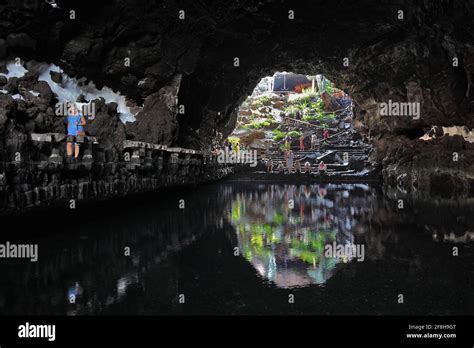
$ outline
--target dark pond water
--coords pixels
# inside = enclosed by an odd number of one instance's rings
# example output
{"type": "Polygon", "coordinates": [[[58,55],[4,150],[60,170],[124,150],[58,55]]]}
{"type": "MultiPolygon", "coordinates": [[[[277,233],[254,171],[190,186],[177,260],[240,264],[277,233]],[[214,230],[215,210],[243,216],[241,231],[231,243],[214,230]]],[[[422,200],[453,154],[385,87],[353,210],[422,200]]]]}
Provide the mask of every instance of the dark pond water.
{"type": "Polygon", "coordinates": [[[38,243],[39,261],[0,259],[0,314],[309,314],[442,314],[474,314],[474,267],[472,207],[436,207],[431,204],[405,204],[404,209],[398,209],[397,202],[386,199],[379,188],[363,184],[312,185],[234,184],[222,183],[177,191],[163,191],[150,196],[130,198],[114,203],[107,202],[74,211],[59,211],[6,219],[2,218],[2,243],[38,243]],[[184,210],[178,206],[184,202],[184,210]]]}

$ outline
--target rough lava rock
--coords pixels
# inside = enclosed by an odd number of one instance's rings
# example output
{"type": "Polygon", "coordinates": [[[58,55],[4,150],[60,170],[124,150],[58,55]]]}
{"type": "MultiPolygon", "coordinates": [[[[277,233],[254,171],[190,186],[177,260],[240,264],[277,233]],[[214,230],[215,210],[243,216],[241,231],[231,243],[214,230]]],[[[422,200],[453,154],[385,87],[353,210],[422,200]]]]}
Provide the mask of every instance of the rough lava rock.
{"type": "MultiPolygon", "coordinates": [[[[450,161],[453,150],[436,142],[420,142],[417,137],[434,126],[466,126],[471,130],[474,126],[474,20],[474,3],[469,1],[444,1],[440,0],[404,3],[385,0],[377,2],[363,0],[351,3],[342,0],[301,2],[285,1],[193,2],[187,3],[186,20],[181,22],[177,15],[180,8],[175,1],[149,2],[137,6],[134,0],[109,0],[94,3],[93,12],[88,1],[72,2],[57,0],[60,9],[55,9],[41,0],[22,2],[8,0],[0,4],[0,31],[5,41],[0,41],[0,54],[9,60],[20,55],[24,60],[33,59],[58,64],[70,76],[82,76],[94,81],[99,88],[105,84],[145,107],[137,116],[136,124],[118,125],[116,116],[102,110],[98,121],[109,130],[94,129],[112,143],[112,134],[149,142],[208,148],[219,132],[225,136],[233,130],[237,117],[237,108],[262,77],[284,70],[313,74],[322,73],[352,96],[356,107],[354,123],[365,137],[376,145],[376,153],[372,155],[383,164],[385,182],[408,172],[416,179],[418,189],[432,191],[438,181],[424,175],[424,168],[433,167],[455,179],[470,181],[468,160],[473,157],[469,145],[460,150],[462,170],[454,173],[450,161]],[[415,101],[422,103],[420,119],[409,117],[380,117],[378,105],[389,100],[402,102],[415,101]],[[177,76],[181,76],[178,93],[178,104],[185,106],[185,114],[176,116],[172,98],[177,76]],[[295,20],[289,20],[284,8],[291,8],[295,14],[295,20]],[[69,20],[69,9],[76,10],[76,21],[69,20]],[[397,18],[398,10],[404,10],[403,21],[397,18]],[[343,58],[348,58],[349,66],[343,66],[343,58]],[[123,64],[126,57],[130,58],[130,66],[123,64]],[[234,66],[236,56],[240,63],[234,66]]],[[[15,85],[12,77],[7,84],[9,93],[14,93],[15,85]]]]}
{"type": "Polygon", "coordinates": [[[98,99],[91,101],[95,103],[96,113],[94,119],[88,119],[85,128],[86,134],[100,138],[100,144],[105,150],[110,161],[117,161],[121,155],[122,143],[126,138],[125,133],[125,128],[119,119],[115,111],[111,113],[111,111],[116,110],[116,104],[115,106],[108,104],[107,105],[103,99],[98,99]]]}

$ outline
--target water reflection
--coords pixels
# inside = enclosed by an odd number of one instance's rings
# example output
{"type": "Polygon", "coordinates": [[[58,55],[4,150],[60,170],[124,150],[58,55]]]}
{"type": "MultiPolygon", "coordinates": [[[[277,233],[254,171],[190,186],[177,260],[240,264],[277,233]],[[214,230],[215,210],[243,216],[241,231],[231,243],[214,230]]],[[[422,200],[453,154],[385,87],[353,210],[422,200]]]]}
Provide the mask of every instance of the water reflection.
{"type": "Polygon", "coordinates": [[[361,216],[370,212],[371,206],[367,204],[367,197],[374,193],[367,185],[342,184],[338,185],[267,186],[258,191],[243,191],[236,194],[232,202],[232,208],[229,218],[236,231],[239,247],[245,259],[249,261],[262,277],[271,281],[281,288],[299,287],[314,284],[322,285],[336,273],[339,264],[350,262],[353,256],[349,255],[332,255],[325,252],[325,247],[334,245],[351,246],[355,243],[354,231],[361,216]]]}
{"type": "Polygon", "coordinates": [[[0,314],[243,314],[294,314],[293,310],[299,306],[298,313],[319,314],[339,314],[466,313],[472,306],[472,283],[456,288],[450,284],[464,284],[466,279],[474,279],[472,246],[474,226],[472,207],[438,207],[407,204],[402,212],[397,207],[397,202],[385,199],[375,187],[361,184],[295,185],[217,184],[181,193],[160,194],[156,199],[139,204],[130,203],[106,213],[104,208],[79,213],[77,217],[45,216],[40,219],[17,219],[15,231],[2,231],[4,239],[14,242],[39,243],[38,263],[0,259],[0,314]],[[325,245],[365,245],[365,257],[363,263],[348,255],[329,257],[325,252],[325,245]],[[395,287],[409,293],[411,300],[403,308],[386,300],[395,287]],[[289,289],[298,294],[298,303],[290,308],[281,300],[289,289]],[[459,257],[452,257],[452,245],[459,247],[459,257]],[[179,294],[186,294],[186,305],[179,303],[179,294]],[[178,201],[185,198],[186,209],[179,209],[178,201]],[[71,227],[70,221],[81,221],[71,227]],[[22,237],[30,229],[30,236],[22,237]],[[234,255],[236,246],[240,255],[234,255]]]}

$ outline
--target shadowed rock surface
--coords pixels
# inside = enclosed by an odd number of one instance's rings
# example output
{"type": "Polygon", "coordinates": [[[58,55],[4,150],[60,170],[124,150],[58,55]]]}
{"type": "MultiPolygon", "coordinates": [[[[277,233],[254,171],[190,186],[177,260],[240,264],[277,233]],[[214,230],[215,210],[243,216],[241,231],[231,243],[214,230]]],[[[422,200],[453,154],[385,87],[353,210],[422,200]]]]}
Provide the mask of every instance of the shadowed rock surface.
{"type": "MultiPolygon", "coordinates": [[[[436,195],[447,196],[440,182],[450,182],[451,193],[457,195],[473,195],[473,146],[462,139],[449,137],[426,142],[418,141],[417,137],[434,126],[474,126],[473,91],[471,87],[474,70],[474,3],[465,1],[406,3],[395,1],[359,1],[353,4],[342,1],[315,1],[296,4],[290,1],[190,2],[183,4],[174,1],[140,2],[123,0],[73,3],[58,1],[59,10],[42,1],[19,3],[10,0],[0,6],[0,59],[10,60],[18,56],[27,61],[31,59],[58,64],[69,75],[93,80],[99,88],[106,85],[119,91],[139,105],[145,104],[135,123],[120,131],[116,120],[104,120],[111,114],[101,116],[101,136],[119,141],[123,138],[198,148],[207,148],[218,131],[228,135],[234,128],[238,106],[262,77],[279,70],[307,73],[321,72],[350,94],[355,103],[355,126],[376,146],[372,157],[381,163],[386,183],[397,182],[407,191],[422,190],[436,195]],[[386,101],[421,102],[421,114],[418,120],[408,117],[380,117],[377,105],[386,101]],[[177,92],[178,105],[185,105],[185,114],[178,114],[173,99],[177,92]],[[458,152],[460,160],[455,164],[452,160],[453,152],[458,152]],[[185,10],[185,20],[179,20],[179,10],[185,10]],[[288,20],[289,10],[294,11],[294,20],[288,20]],[[70,20],[70,10],[75,10],[75,19],[70,20]],[[130,67],[124,64],[124,58],[130,58],[130,67]],[[343,66],[343,58],[348,58],[349,66],[343,66]],[[234,66],[235,57],[239,58],[239,67],[234,66]],[[404,19],[398,18],[401,9],[404,19]]],[[[50,130],[58,125],[49,109],[53,103],[39,85],[35,87],[46,101],[36,111],[20,100],[1,99],[9,106],[0,116],[1,150],[21,141],[22,135],[33,129],[50,130]]],[[[5,89],[12,95],[22,84],[11,77],[5,89]]]]}

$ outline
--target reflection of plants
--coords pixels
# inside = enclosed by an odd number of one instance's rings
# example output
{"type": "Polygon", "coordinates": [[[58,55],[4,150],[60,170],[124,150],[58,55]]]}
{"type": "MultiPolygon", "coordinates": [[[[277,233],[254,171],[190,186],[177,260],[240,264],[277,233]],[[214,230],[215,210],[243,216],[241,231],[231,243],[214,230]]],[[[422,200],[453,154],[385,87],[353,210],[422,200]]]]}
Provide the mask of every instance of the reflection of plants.
{"type": "Polygon", "coordinates": [[[303,261],[311,264],[314,262],[318,262],[319,258],[320,260],[321,255],[317,254],[317,253],[305,250],[301,250],[299,254],[299,258],[303,261]]]}
{"type": "Polygon", "coordinates": [[[259,234],[256,234],[252,233],[251,238],[251,242],[252,246],[253,246],[259,249],[263,248],[264,243],[263,240],[263,235],[259,234]]]}
{"type": "Polygon", "coordinates": [[[232,222],[236,222],[240,221],[241,215],[241,202],[239,201],[234,201],[232,205],[231,216],[232,222]]]}
{"type": "Polygon", "coordinates": [[[287,219],[282,211],[278,211],[267,217],[268,220],[261,222],[254,221],[250,222],[246,222],[242,219],[247,215],[242,200],[235,200],[232,204],[230,213],[232,221],[235,225],[238,234],[243,256],[250,261],[256,257],[262,260],[268,260],[277,256],[276,250],[286,251],[291,258],[297,259],[309,265],[319,264],[323,263],[323,266],[326,270],[334,267],[336,260],[326,260],[324,256],[324,249],[326,244],[331,243],[336,240],[337,230],[322,228],[318,230],[311,230],[306,227],[300,227],[302,222],[297,214],[291,214],[287,219]]]}
{"type": "Polygon", "coordinates": [[[283,223],[284,219],[283,215],[279,213],[275,213],[275,214],[272,219],[272,223],[276,225],[281,225],[283,223]]]}
{"type": "Polygon", "coordinates": [[[285,240],[276,235],[274,228],[276,221],[280,226],[284,216],[280,214],[275,214],[271,224],[251,224],[247,226],[247,230],[243,229],[238,229],[241,236],[241,240],[249,242],[244,243],[244,254],[248,260],[253,256],[257,256],[261,257],[272,254],[274,246],[282,243],[287,245],[291,256],[296,257],[302,261],[310,264],[317,263],[324,258],[324,248],[327,243],[335,240],[336,230],[327,231],[323,230],[306,232],[305,238],[300,239],[292,235],[288,236],[290,241],[285,242],[285,240]]]}
{"type": "Polygon", "coordinates": [[[318,262],[324,255],[324,250],[326,243],[331,242],[335,239],[336,233],[334,230],[330,231],[321,230],[317,231],[313,231],[309,232],[306,236],[306,241],[292,238],[289,244],[292,255],[299,258],[303,261],[309,263],[318,262]]]}

